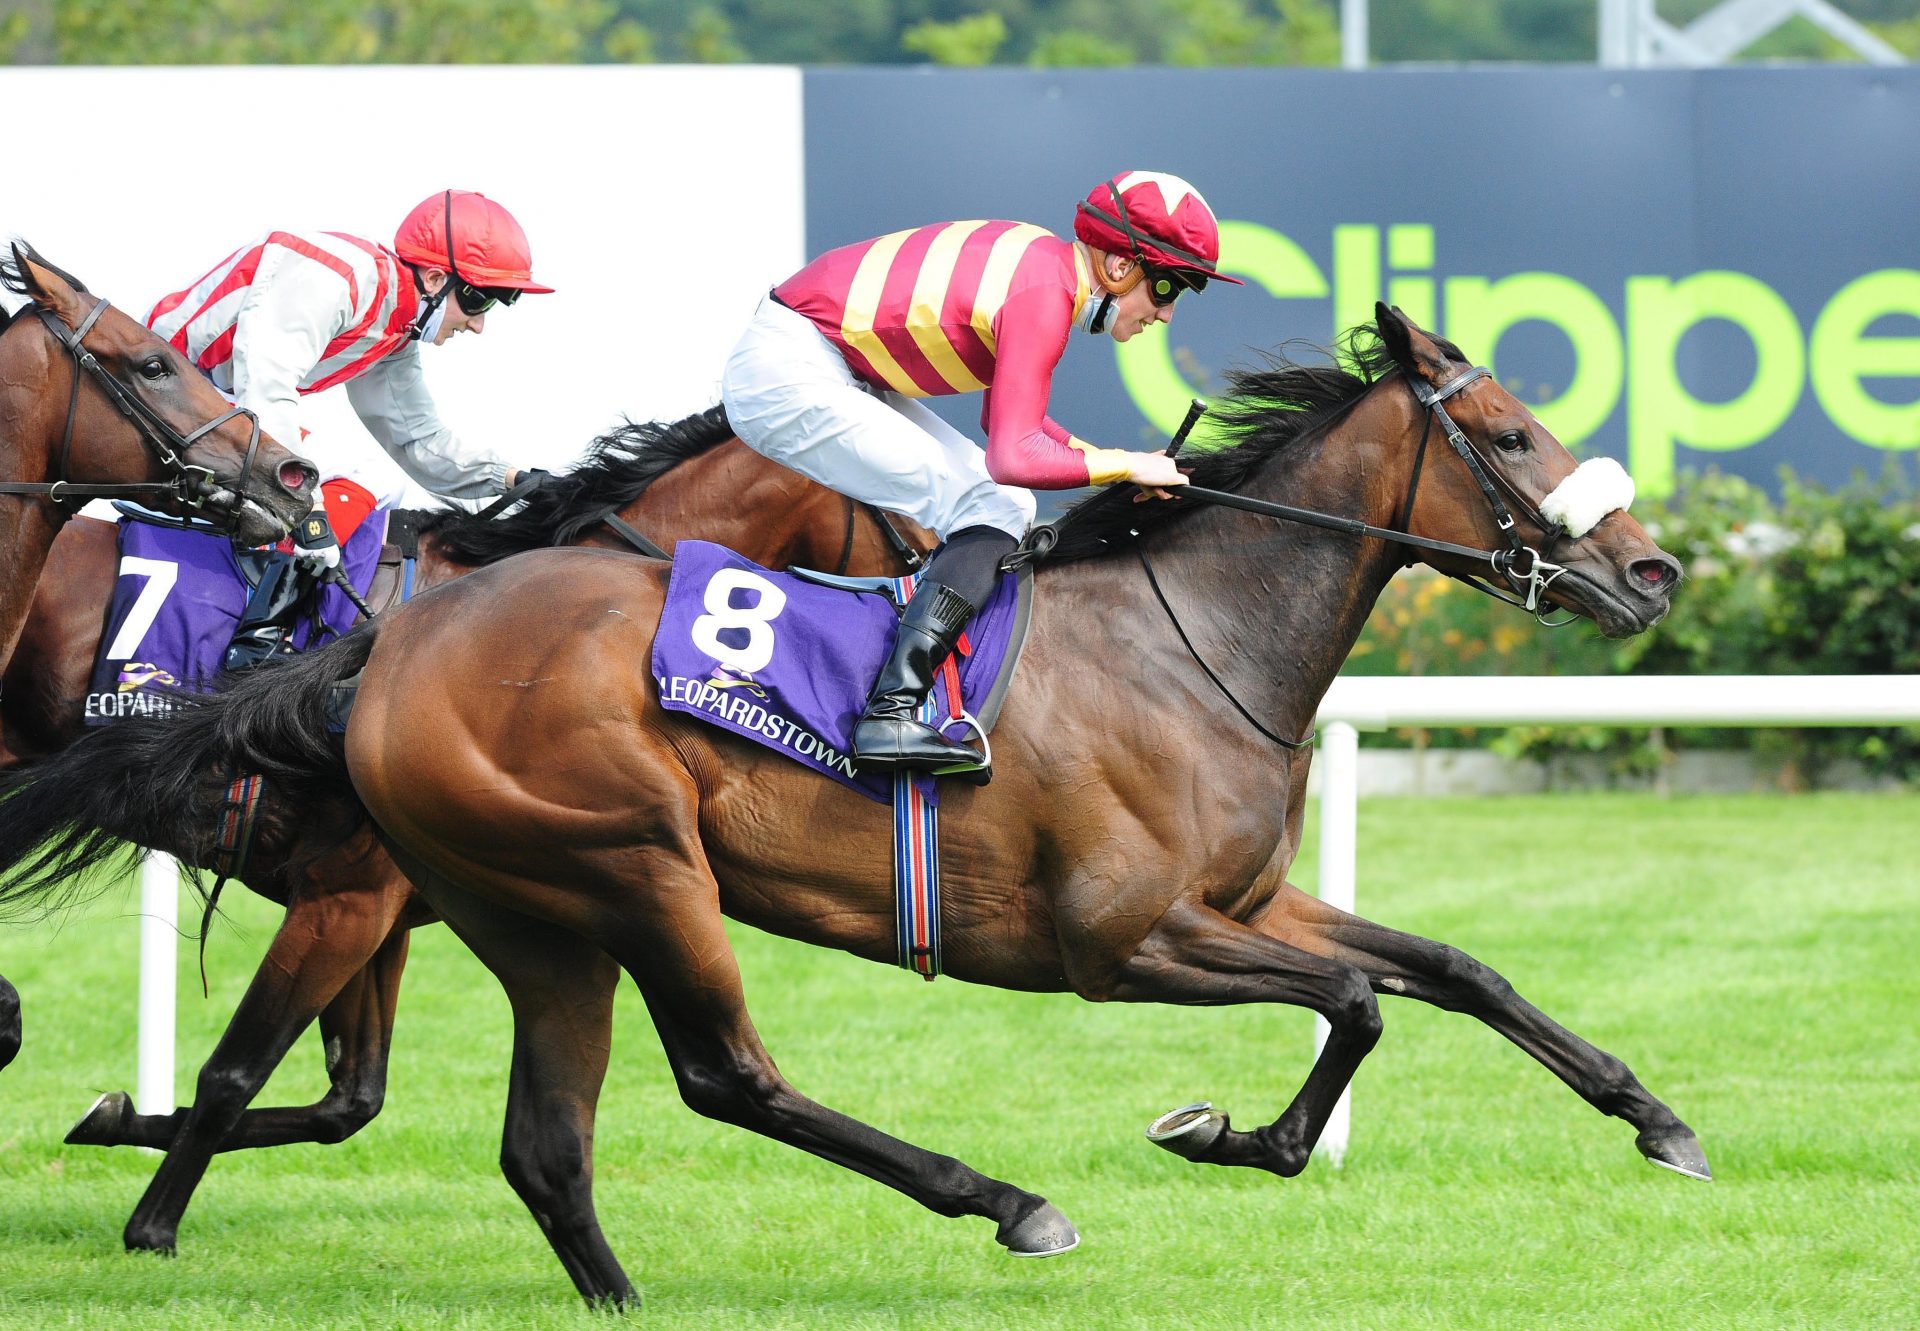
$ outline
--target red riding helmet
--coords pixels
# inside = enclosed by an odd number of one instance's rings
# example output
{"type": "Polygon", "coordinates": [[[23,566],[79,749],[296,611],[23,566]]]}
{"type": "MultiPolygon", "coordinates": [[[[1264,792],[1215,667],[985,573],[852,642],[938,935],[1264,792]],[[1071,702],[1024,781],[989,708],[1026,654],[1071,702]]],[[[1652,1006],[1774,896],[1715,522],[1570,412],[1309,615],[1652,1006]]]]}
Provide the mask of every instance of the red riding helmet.
{"type": "Polygon", "coordinates": [[[1093,247],[1160,267],[1190,272],[1205,280],[1215,280],[1240,285],[1241,281],[1218,272],[1219,234],[1216,216],[1199,192],[1188,182],[1171,174],[1130,170],[1100,184],[1078,206],[1074,227],[1077,238],[1093,247]]]}
{"type": "Polygon", "coordinates": [[[473,287],[515,289],[528,293],[549,293],[553,288],[533,281],[529,246],[522,227],[504,207],[476,192],[448,190],[434,194],[409,211],[395,235],[394,252],[409,263],[450,270],[473,287]]]}

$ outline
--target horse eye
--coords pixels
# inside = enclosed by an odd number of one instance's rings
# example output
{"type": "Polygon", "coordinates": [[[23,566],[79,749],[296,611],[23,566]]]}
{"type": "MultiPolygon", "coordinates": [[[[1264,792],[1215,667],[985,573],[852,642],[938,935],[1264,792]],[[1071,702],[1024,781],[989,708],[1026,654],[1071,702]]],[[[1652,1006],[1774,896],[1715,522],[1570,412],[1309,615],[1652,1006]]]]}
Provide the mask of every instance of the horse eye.
{"type": "Polygon", "coordinates": [[[1495,441],[1495,446],[1505,453],[1518,453],[1526,451],[1530,442],[1526,434],[1520,431],[1513,431],[1498,436],[1495,441]]]}
{"type": "Polygon", "coordinates": [[[168,366],[164,359],[158,356],[152,356],[138,365],[138,371],[143,378],[150,380],[157,380],[169,373],[168,366]]]}

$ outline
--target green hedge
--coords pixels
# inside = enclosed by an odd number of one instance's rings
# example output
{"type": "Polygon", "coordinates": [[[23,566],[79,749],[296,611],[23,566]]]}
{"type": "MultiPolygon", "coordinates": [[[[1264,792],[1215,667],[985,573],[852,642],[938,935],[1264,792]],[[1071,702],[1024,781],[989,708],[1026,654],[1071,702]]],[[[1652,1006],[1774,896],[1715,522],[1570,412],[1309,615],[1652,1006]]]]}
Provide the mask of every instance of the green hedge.
{"type": "MultiPolygon", "coordinates": [[[[1409,570],[1390,584],[1344,671],[1350,674],[1809,674],[1920,673],[1920,497],[1897,458],[1881,474],[1830,491],[1783,473],[1778,499],[1748,481],[1713,471],[1688,475],[1670,502],[1636,505],[1636,515],[1687,570],[1670,615],[1652,631],[1624,642],[1609,642],[1586,620],[1550,632],[1521,613],[1426,569],[1409,570]]],[[[1626,732],[1593,727],[1516,728],[1493,737],[1495,749],[1536,758],[1581,751],[1610,753],[1622,770],[1650,768],[1674,747],[1752,747],[1779,761],[1791,779],[1814,781],[1835,758],[1855,757],[1874,772],[1920,777],[1920,727],[1859,730],[1626,732]]],[[[1478,745],[1486,735],[1402,732],[1400,742],[1478,745]]]]}

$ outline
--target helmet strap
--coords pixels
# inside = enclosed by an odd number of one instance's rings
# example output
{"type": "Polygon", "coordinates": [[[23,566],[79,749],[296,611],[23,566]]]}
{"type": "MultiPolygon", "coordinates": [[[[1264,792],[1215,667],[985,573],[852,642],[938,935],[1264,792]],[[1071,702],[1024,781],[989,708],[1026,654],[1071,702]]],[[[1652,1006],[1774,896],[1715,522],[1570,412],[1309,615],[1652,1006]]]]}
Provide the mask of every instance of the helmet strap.
{"type": "Polygon", "coordinates": [[[427,293],[418,266],[408,265],[412,273],[413,281],[419,300],[419,306],[415,317],[408,330],[409,341],[430,341],[437,335],[444,316],[444,303],[453,291],[454,278],[450,273],[437,292],[427,293]]]}
{"type": "Polygon", "coordinates": [[[451,212],[451,189],[443,191],[443,239],[445,243],[447,260],[446,279],[437,293],[425,294],[423,283],[417,267],[414,272],[415,288],[423,294],[422,304],[410,332],[411,340],[430,342],[437,335],[444,318],[444,303],[453,292],[454,283],[461,280],[454,260],[453,227],[451,212]]]}
{"type": "Polygon", "coordinates": [[[1103,292],[1098,303],[1089,302],[1082,320],[1082,324],[1087,332],[1097,335],[1105,331],[1116,298],[1111,292],[1103,292]]]}
{"type": "Polygon", "coordinates": [[[446,307],[443,299],[436,299],[430,308],[425,311],[426,317],[418,322],[411,330],[411,339],[431,344],[438,337],[445,318],[446,307]]]}

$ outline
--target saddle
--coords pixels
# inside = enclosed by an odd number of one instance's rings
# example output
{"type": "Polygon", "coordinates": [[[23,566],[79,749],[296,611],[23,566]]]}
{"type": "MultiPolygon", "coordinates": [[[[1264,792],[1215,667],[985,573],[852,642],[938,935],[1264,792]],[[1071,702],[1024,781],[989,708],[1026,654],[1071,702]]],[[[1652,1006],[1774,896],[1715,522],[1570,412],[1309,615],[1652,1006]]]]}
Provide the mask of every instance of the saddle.
{"type": "MultiPolygon", "coordinates": [[[[85,725],[105,724],[125,715],[170,710],[179,692],[207,692],[228,661],[241,624],[273,628],[241,646],[250,663],[278,650],[299,650],[342,633],[358,619],[357,611],[340,591],[328,586],[313,594],[291,575],[290,556],[275,550],[235,550],[226,536],[199,522],[175,518],[123,503],[119,536],[121,564],[83,712],[85,725]]],[[[378,523],[368,523],[343,547],[343,566],[356,586],[367,587],[375,578],[383,552],[378,523]]]]}
{"type": "MultiPolygon", "coordinates": [[[[684,540],[678,545],[653,649],[652,667],[661,705],[763,745],[884,804],[895,799],[890,775],[860,771],[851,755],[850,736],[884,660],[915,579],[854,578],[795,568],[784,573],[770,571],[719,545],[684,540]]],[[[984,742],[1003,704],[1025,636],[1033,596],[1030,572],[1007,573],[970,625],[967,639],[932,692],[930,724],[971,723],[984,742]]]]}

